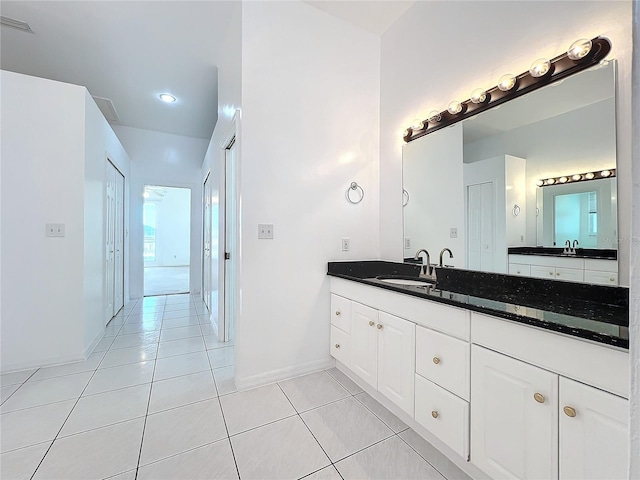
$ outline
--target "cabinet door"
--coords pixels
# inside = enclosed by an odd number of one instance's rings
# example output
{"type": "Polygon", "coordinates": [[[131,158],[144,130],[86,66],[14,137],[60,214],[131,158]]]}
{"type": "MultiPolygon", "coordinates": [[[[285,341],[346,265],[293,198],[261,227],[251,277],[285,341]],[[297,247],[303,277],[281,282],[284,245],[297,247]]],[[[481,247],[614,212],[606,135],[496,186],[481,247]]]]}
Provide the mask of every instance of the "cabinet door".
{"type": "Polygon", "coordinates": [[[559,280],[569,281],[576,282],[584,282],[584,270],[570,268],[556,267],[555,269],[556,279],[559,280]]]}
{"type": "Polygon", "coordinates": [[[415,324],[383,312],[379,312],[378,324],[375,328],[378,332],[378,390],[410,415],[413,416],[414,402],[415,349],[415,324]]]}
{"type": "Polygon", "coordinates": [[[605,272],[601,271],[585,270],[584,273],[584,282],[588,283],[604,285],[618,285],[618,274],[614,272],[605,272]]]}
{"type": "Polygon", "coordinates": [[[376,327],[378,324],[378,311],[370,307],[354,302],[351,303],[351,367],[352,371],[376,389],[377,387],[377,343],[378,331],[376,327]]]}
{"type": "Polygon", "coordinates": [[[531,265],[519,264],[514,263],[510,263],[509,266],[509,275],[527,276],[531,276],[531,265]]]}
{"type": "Polygon", "coordinates": [[[530,273],[531,277],[540,278],[551,279],[555,279],[555,267],[542,266],[532,265],[530,268],[530,273]]]}
{"type": "Polygon", "coordinates": [[[540,479],[554,479],[558,477],[558,376],[549,372],[498,353],[473,345],[472,350],[471,419],[471,461],[493,478],[540,479]]]}
{"type": "Polygon", "coordinates": [[[572,380],[560,377],[560,479],[601,479],[614,480],[627,478],[628,460],[628,430],[629,404],[628,400],[572,380]]]}

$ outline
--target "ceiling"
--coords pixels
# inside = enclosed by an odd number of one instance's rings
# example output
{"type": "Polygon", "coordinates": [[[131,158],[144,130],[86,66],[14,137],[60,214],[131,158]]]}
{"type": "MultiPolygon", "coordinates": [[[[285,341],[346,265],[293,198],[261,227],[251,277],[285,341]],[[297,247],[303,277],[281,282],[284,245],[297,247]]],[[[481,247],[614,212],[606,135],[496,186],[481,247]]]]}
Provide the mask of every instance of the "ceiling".
{"type": "MultiPolygon", "coordinates": [[[[2,16],[24,21],[30,25],[33,34],[4,26],[0,30],[0,67],[5,70],[85,86],[92,96],[111,100],[119,119],[116,123],[121,125],[205,139],[210,139],[217,117],[217,67],[229,25],[228,21],[239,1],[10,1],[2,0],[0,7],[2,16]],[[177,99],[174,104],[159,102],[158,95],[164,92],[172,93],[177,99]]],[[[326,1],[310,0],[306,3],[376,34],[381,34],[416,2],[400,0],[326,1]]]]}

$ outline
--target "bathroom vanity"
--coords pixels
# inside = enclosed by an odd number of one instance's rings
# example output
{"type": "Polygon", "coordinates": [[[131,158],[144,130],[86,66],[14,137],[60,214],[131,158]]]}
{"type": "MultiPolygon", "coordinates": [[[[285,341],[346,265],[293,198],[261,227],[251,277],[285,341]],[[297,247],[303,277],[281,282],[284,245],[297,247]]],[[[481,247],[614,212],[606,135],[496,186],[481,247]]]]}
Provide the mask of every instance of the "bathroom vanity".
{"type": "Polygon", "coordinates": [[[438,283],[420,283],[418,265],[378,261],[329,263],[327,271],[331,278],[331,353],[340,369],[473,477],[508,478],[626,478],[628,448],[628,290],[622,287],[606,287],[445,268],[437,268],[438,283]]]}

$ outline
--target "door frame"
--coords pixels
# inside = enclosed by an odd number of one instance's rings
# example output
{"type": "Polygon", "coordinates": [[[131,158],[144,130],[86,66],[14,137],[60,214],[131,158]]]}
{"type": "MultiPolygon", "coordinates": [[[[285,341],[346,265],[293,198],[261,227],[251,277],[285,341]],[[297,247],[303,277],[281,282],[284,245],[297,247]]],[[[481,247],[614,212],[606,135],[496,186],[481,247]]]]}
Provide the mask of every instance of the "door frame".
{"type": "Polygon", "coordinates": [[[210,179],[211,171],[209,170],[206,174],[202,185],[203,203],[202,211],[203,215],[202,232],[202,276],[201,295],[209,313],[211,309],[211,257],[211,205],[210,203],[209,216],[209,275],[208,284],[209,290],[208,293],[205,287],[207,285],[205,271],[206,257],[205,252],[207,232],[206,226],[207,224],[206,217],[207,213],[206,209],[207,195],[206,186],[210,179]]]}
{"type": "MultiPolygon", "coordinates": [[[[122,239],[122,283],[121,287],[122,291],[122,301],[123,305],[116,309],[116,305],[115,301],[116,297],[116,259],[115,249],[116,241],[117,227],[114,223],[114,235],[113,290],[113,300],[112,311],[107,313],[106,324],[123,308],[126,301],[125,279],[126,275],[125,267],[126,237],[126,192],[127,178],[121,170],[111,158],[108,152],[105,156],[106,163],[104,172],[105,178],[103,197],[106,203],[107,175],[107,169],[112,166],[116,175],[121,175],[123,180],[122,197],[122,210],[121,215],[122,223],[121,227],[122,239]]],[[[105,241],[105,248],[102,249],[106,254],[106,236],[108,228],[107,207],[105,202],[104,219],[104,227],[105,229],[103,237],[105,241]]],[[[104,286],[105,302],[108,295],[108,280],[107,271],[105,265],[104,278],[105,283],[104,286]]],[[[116,222],[118,218],[114,209],[114,222],[116,222]]],[[[114,181],[114,196],[117,192],[114,181]]],[[[117,208],[117,199],[114,198],[115,207],[117,208]]],[[[106,305],[104,310],[106,313],[106,305]]]]}
{"type": "Polygon", "coordinates": [[[242,315],[240,303],[237,299],[241,297],[241,271],[240,267],[242,258],[242,226],[240,222],[241,200],[241,144],[240,140],[241,130],[241,112],[238,108],[224,132],[219,143],[220,192],[219,197],[219,217],[218,246],[219,252],[218,273],[218,325],[214,325],[215,334],[219,337],[219,324],[223,321],[223,333],[226,338],[218,340],[229,341],[229,328],[226,324],[225,307],[226,289],[227,289],[225,272],[227,262],[234,270],[235,276],[235,294],[232,300],[235,314],[234,323],[236,332],[242,315]],[[237,229],[233,249],[235,255],[229,260],[225,260],[226,242],[226,200],[227,190],[226,167],[226,150],[235,143],[235,160],[234,164],[235,170],[235,212],[237,229]]]}

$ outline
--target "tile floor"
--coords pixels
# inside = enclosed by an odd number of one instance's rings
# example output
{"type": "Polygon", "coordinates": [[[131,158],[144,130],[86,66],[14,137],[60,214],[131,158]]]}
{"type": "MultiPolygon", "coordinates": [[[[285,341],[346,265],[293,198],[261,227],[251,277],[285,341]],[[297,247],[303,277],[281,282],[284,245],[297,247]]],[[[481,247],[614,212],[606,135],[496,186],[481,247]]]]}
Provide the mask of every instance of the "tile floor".
{"type": "Polygon", "coordinates": [[[238,393],[233,382],[234,347],[217,341],[200,300],[188,295],[149,297],[130,304],[112,320],[93,354],[84,362],[2,375],[0,417],[0,478],[5,479],[112,479],[116,480],[185,479],[409,479],[468,479],[464,473],[340,372],[333,369],[238,393]]]}
{"type": "Polygon", "coordinates": [[[189,288],[190,281],[189,277],[190,273],[190,266],[159,267],[144,267],[144,296],[175,294],[189,292],[189,288]]]}

